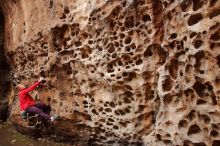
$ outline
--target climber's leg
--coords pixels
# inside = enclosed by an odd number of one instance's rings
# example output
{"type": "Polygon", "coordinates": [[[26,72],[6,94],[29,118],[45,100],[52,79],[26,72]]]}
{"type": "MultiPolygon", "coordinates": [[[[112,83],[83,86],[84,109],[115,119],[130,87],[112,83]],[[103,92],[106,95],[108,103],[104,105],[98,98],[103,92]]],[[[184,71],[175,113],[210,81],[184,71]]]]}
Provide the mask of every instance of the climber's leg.
{"type": "Polygon", "coordinates": [[[40,109],[44,112],[48,114],[49,114],[50,109],[49,108],[48,106],[41,102],[34,105],[36,106],[36,107],[40,109]]]}
{"type": "Polygon", "coordinates": [[[47,114],[43,112],[44,111],[39,108],[35,106],[30,106],[25,110],[28,112],[38,114],[42,117],[47,120],[51,120],[51,117],[47,114]]]}

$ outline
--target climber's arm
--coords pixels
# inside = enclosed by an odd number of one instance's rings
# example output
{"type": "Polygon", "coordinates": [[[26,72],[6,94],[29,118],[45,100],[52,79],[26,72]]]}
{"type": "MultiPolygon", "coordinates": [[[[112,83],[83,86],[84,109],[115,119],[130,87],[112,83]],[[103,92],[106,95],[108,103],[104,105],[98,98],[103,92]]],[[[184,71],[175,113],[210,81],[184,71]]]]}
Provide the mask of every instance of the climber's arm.
{"type": "Polygon", "coordinates": [[[23,93],[27,93],[35,89],[40,83],[40,81],[37,81],[35,84],[27,88],[22,91],[23,93]]]}
{"type": "Polygon", "coordinates": [[[22,91],[23,93],[27,93],[35,89],[44,79],[42,76],[35,84],[27,88],[22,91]]]}

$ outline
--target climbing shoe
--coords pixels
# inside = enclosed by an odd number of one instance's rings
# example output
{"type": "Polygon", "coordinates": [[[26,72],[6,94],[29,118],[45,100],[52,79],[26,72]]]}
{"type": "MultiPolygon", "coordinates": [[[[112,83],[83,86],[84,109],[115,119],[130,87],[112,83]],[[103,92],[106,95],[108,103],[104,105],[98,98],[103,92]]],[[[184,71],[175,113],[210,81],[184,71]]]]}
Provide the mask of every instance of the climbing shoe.
{"type": "Polygon", "coordinates": [[[21,110],[21,115],[22,119],[27,119],[27,113],[24,109],[22,112],[21,110]]]}
{"type": "Polygon", "coordinates": [[[51,116],[51,120],[52,122],[58,119],[59,119],[60,116],[58,115],[53,115],[55,116],[51,116]]]}

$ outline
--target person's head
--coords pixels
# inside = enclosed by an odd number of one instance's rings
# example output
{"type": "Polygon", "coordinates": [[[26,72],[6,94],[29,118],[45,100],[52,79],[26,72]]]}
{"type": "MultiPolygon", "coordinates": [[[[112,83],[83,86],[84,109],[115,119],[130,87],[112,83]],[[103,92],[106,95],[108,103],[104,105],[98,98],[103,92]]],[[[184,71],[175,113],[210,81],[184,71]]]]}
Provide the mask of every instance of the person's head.
{"type": "Polygon", "coordinates": [[[19,84],[16,86],[19,91],[20,91],[26,88],[25,85],[21,84],[19,84]]]}

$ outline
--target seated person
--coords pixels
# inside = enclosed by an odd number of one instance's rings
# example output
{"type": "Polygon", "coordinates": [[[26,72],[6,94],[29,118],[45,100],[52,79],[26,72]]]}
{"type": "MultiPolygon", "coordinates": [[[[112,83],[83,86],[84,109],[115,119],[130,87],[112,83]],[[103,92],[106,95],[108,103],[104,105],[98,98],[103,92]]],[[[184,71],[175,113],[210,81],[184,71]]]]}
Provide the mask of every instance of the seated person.
{"type": "Polygon", "coordinates": [[[18,97],[19,97],[20,104],[20,108],[23,113],[26,112],[31,113],[38,114],[43,118],[48,121],[54,122],[59,116],[52,116],[48,115],[45,111],[46,107],[46,105],[42,103],[36,103],[34,99],[30,96],[29,92],[35,89],[35,88],[45,79],[41,77],[35,84],[27,88],[22,84],[18,84],[17,87],[19,91],[18,97]]]}

